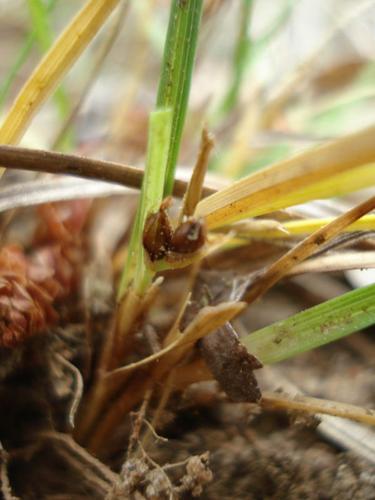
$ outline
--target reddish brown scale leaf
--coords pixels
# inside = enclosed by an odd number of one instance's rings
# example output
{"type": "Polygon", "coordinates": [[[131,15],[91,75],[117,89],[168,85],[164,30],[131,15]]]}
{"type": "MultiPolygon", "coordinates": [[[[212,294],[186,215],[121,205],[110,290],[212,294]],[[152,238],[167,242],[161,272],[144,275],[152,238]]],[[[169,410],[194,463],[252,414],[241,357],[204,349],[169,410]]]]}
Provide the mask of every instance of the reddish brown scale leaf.
{"type": "Polygon", "coordinates": [[[68,202],[49,203],[38,207],[38,211],[41,217],[41,223],[37,229],[35,236],[35,242],[42,244],[56,242],[60,244],[69,243],[77,239],[87,218],[92,201],[90,200],[73,200],[68,202]]]}
{"type": "Polygon", "coordinates": [[[54,302],[66,297],[76,288],[80,278],[79,270],[83,261],[82,246],[78,235],[87,217],[90,204],[88,200],[68,202],[40,207],[41,222],[36,232],[34,244],[41,245],[31,256],[27,256],[19,246],[9,245],[0,250],[0,347],[12,348],[20,344],[30,337],[41,332],[58,319],[58,315],[54,307],[54,302]]]}

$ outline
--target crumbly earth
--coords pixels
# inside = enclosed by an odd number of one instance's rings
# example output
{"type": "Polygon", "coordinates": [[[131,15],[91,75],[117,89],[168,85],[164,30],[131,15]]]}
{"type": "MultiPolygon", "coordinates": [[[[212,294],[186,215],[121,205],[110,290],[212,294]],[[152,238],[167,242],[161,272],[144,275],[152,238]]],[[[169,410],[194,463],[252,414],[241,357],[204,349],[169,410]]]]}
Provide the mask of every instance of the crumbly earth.
{"type": "MultiPolygon", "coordinates": [[[[350,452],[340,450],[319,436],[316,429],[317,420],[260,410],[254,405],[229,403],[223,395],[218,397],[212,387],[199,387],[186,394],[166,416],[162,433],[169,441],[157,442],[148,452],[153,460],[160,465],[186,461],[190,457],[209,451],[208,468],[201,467],[193,478],[197,485],[188,493],[184,493],[183,482],[188,485],[192,480],[183,465],[166,469],[171,481],[181,493],[175,498],[193,498],[192,493],[202,491],[200,498],[211,499],[309,499],[366,500],[375,498],[375,466],[350,452]],[[202,487],[199,483],[201,473],[202,487]]],[[[54,433],[56,429],[65,436],[69,431],[63,411],[65,405],[57,406],[56,392],[48,382],[49,365],[46,345],[46,341],[35,340],[34,345],[24,351],[16,363],[21,363],[22,369],[3,378],[0,388],[0,402],[3,409],[0,419],[1,442],[8,454],[2,453],[2,492],[7,500],[15,496],[26,500],[53,499],[72,499],[169,498],[161,480],[148,464],[146,468],[149,473],[147,486],[130,495],[121,490],[114,496],[110,496],[99,462],[92,464],[89,458],[76,451],[69,441],[59,439],[54,433]],[[9,479],[8,497],[4,482],[7,472],[9,479]]],[[[321,356],[322,362],[330,351],[327,347],[321,356]]],[[[189,469],[194,472],[194,460],[189,469]]],[[[290,364],[291,372],[297,368],[290,364]]]]}
{"type": "Polygon", "coordinates": [[[284,415],[276,415],[263,412],[248,419],[242,414],[239,421],[236,421],[236,410],[226,405],[219,412],[210,410],[199,414],[193,412],[183,417],[190,422],[191,428],[182,439],[175,434],[168,444],[169,452],[159,451],[160,459],[174,461],[181,459],[187,454],[194,454],[201,448],[210,449],[210,465],[214,479],[205,489],[204,498],[213,500],[219,498],[228,500],[237,499],[257,500],[262,499],[311,499],[315,500],[336,499],[375,499],[375,467],[351,453],[339,451],[319,437],[315,429],[309,426],[309,421],[297,424],[284,415]]]}

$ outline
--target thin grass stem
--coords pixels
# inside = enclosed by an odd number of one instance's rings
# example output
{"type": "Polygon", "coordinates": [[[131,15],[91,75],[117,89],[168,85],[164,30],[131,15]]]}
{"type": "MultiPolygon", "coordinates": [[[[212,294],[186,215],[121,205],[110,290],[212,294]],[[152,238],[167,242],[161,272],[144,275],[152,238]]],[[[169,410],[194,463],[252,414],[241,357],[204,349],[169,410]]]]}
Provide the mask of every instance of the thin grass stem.
{"type": "Polygon", "coordinates": [[[164,194],[168,195],[172,192],[174,177],[186,113],[195,58],[201,16],[203,4],[203,0],[173,0],[170,11],[168,31],[166,40],[157,100],[157,108],[171,107],[173,114],[172,130],[167,165],[164,194]]]}
{"type": "Polygon", "coordinates": [[[136,292],[141,296],[151,282],[153,274],[149,268],[145,265],[145,258],[142,240],[144,225],[148,214],[159,211],[158,210],[162,200],[165,179],[169,145],[172,123],[172,110],[169,108],[156,110],[150,115],[149,132],[149,140],[148,144],[146,166],[143,181],[140,201],[129,245],[128,256],[122,277],[119,289],[119,298],[121,298],[132,281],[136,292]]]}

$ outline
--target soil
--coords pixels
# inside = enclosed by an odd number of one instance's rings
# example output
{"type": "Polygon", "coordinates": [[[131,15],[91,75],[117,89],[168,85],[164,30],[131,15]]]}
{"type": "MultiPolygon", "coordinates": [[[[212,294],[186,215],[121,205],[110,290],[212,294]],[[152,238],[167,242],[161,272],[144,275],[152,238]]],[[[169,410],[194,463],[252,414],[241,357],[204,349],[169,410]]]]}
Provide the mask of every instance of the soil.
{"type": "MultiPolygon", "coordinates": [[[[265,413],[242,415],[238,408],[225,404],[219,409],[191,413],[182,417],[188,420],[192,427],[182,438],[175,435],[168,445],[169,449],[168,461],[181,460],[187,453],[194,454],[203,448],[210,450],[210,467],[213,472],[214,479],[205,489],[203,497],[212,500],[219,498],[228,499],[365,499],[375,498],[375,467],[351,453],[339,451],[326,442],[320,439],[313,427],[306,422],[296,424],[285,416],[265,413]]],[[[165,460],[165,453],[161,453],[161,457],[165,460]]]]}

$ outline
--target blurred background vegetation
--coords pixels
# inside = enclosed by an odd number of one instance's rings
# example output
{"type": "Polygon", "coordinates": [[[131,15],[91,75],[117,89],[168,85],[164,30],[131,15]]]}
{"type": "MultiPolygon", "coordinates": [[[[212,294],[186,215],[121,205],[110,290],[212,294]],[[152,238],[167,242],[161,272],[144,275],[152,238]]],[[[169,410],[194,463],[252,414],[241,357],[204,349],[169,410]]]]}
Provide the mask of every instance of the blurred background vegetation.
{"type": "MultiPolygon", "coordinates": [[[[351,0],[261,0],[206,0],[189,108],[180,163],[191,164],[196,154],[200,127],[204,121],[217,136],[217,146],[211,168],[232,177],[239,177],[316,143],[366,126],[374,120],[375,86],[375,2],[351,0]]],[[[147,117],[154,105],[168,17],[169,2],[164,0],[138,0],[129,2],[117,10],[65,79],[63,84],[38,115],[23,141],[27,146],[75,150],[141,165],[144,158],[147,117]],[[63,141],[61,137],[62,128],[81,100],[79,111],[75,113],[63,141]]],[[[84,2],[52,0],[0,0],[0,114],[4,113],[42,55],[84,2]]]]}

